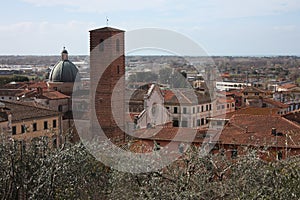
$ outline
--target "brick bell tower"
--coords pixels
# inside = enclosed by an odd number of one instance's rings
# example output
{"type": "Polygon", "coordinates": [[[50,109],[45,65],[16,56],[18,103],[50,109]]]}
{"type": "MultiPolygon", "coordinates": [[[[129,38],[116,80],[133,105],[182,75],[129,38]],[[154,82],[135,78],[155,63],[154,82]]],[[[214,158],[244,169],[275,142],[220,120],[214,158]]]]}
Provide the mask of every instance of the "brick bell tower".
{"type": "Polygon", "coordinates": [[[124,113],[125,105],[124,107],[125,75],[125,66],[124,43],[124,31],[109,27],[99,28],[101,29],[90,30],[90,77],[91,83],[90,92],[92,112],[91,125],[92,134],[98,135],[99,131],[99,125],[100,125],[105,134],[113,143],[118,144],[125,141],[124,124],[124,113]]]}

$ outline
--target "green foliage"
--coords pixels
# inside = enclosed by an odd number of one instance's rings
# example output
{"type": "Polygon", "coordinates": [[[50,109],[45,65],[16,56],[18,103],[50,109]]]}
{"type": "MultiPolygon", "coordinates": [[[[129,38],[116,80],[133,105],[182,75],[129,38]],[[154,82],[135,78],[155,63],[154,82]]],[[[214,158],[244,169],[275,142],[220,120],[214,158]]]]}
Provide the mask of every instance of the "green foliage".
{"type": "Polygon", "coordinates": [[[3,199],[17,199],[24,197],[27,199],[95,199],[98,197],[103,196],[105,192],[102,188],[108,180],[107,176],[109,175],[107,168],[97,161],[89,154],[81,144],[73,145],[66,143],[62,149],[50,149],[44,140],[40,139],[28,147],[24,151],[18,142],[7,141],[0,146],[0,160],[1,164],[0,171],[0,196],[3,199]]]}
{"type": "Polygon", "coordinates": [[[28,77],[24,76],[16,75],[12,76],[1,76],[0,79],[0,86],[4,85],[11,82],[25,82],[29,81],[28,77]]]}
{"type": "Polygon", "coordinates": [[[299,86],[300,82],[300,78],[297,78],[296,82],[299,86]]]}
{"type": "Polygon", "coordinates": [[[66,142],[61,149],[53,149],[49,148],[45,139],[37,140],[24,150],[19,142],[8,141],[4,140],[0,144],[0,199],[17,199],[23,197],[27,199],[179,199],[300,199],[300,157],[295,157],[288,160],[273,162],[265,162],[258,159],[254,151],[244,156],[240,156],[232,161],[221,155],[211,155],[204,157],[200,157],[197,148],[193,147],[179,160],[159,171],[148,173],[134,174],[122,172],[106,167],[89,154],[82,144],[73,145],[66,142]]]}

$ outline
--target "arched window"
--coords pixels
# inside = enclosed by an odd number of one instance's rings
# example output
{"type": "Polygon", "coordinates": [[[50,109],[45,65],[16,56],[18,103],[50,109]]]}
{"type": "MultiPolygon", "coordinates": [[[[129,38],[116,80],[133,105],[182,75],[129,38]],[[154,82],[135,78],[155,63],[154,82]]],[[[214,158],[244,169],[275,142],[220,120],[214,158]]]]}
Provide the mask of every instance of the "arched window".
{"type": "Polygon", "coordinates": [[[119,52],[120,50],[120,40],[118,38],[116,41],[116,51],[119,52]]]}
{"type": "Polygon", "coordinates": [[[104,51],[104,39],[100,39],[99,49],[100,51],[104,51]]]}

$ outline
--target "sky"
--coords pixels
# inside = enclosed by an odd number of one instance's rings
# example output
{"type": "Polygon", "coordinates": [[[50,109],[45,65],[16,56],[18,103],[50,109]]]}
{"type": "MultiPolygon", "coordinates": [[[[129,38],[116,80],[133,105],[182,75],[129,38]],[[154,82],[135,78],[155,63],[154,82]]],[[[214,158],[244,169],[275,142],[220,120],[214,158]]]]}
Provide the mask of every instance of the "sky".
{"type": "Polygon", "coordinates": [[[148,1],[142,0],[36,0],[10,0],[1,2],[0,23],[0,55],[58,55],[65,45],[71,55],[89,55],[89,30],[105,26],[107,17],[109,26],[129,31],[146,28],[155,28],[171,30],[187,36],[201,46],[211,56],[251,56],[274,55],[300,55],[300,0],[193,0],[154,0],[148,1]]]}

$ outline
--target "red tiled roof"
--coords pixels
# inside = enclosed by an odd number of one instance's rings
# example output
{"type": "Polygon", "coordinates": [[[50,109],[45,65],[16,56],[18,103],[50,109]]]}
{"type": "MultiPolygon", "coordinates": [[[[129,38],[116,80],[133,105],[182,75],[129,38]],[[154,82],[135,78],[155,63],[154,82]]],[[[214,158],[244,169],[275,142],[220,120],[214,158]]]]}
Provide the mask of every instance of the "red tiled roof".
{"type": "Polygon", "coordinates": [[[242,92],[255,93],[255,92],[264,93],[270,93],[270,91],[266,91],[252,86],[249,86],[245,87],[243,90],[242,88],[242,92]]]}
{"type": "Polygon", "coordinates": [[[0,89],[0,96],[9,96],[18,97],[23,95],[24,91],[28,91],[29,90],[19,89],[0,89]]]}
{"type": "Polygon", "coordinates": [[[231,96],[232,96],[236,94],[236,92],[234,91],[218,91],[218,94],[220,94],[224,96],[228,96],[226,97],[231,96]]]}
{"type": "Polygon", "coordinates": [[[34,82],[28,85],[29,90],[30,89],[34,89],[39,88],[45,89],[44,90],[48,88],[47,83],[45,82],[34,82]]]}
{"type": "Polygon", "coordinates": [[[175,95],[172,91],[173,90],[163,90],[164,97],[165,101],[172,101],[172,99],[173,99],[175,95]]]}
{"type": "Polygon", "coordinates": [[[289,83],[285,84],[278,87],[286,89],[291,89],[297,87],[297,85],[289,83]]]}
{"type": "Polygon", "coordinates": [[[10,82],[12,83],[5,84],[3,87],[3,89],[23,89],[27,87],[28,86],[28,82],[10,82]]]}
{"type": "Polygon", "coordinates": [[[62,99],[66,99],[70,98],[70,97],[57,91],[43,91],[42,95],[38,98],[52,99],[50,100],[62,99]]]}
{"type": "Polygon", "coordinates": [[[300,126],[280,116],[260,115],[234,115],[230,120],[228,124],[226,124],[219,139],[222,144],[232,144],[257,146],[276,147],[287,147],[300,148],[300,126]],[[271,134],[272,128],[276,128],[276,131],[282,133],[284,136],[275,136],[271,134]]]}
{"type": "Polygon", "coordinates": [[[300,112],[298,109],[297,111],[291,112],[283,116],[285,118],[289,120],[297,123],[300,124],[300,112]]]}
{"type": "Polygon", "coordinates": [[[238,145],[262,147],[295,148],[300,148],[300,126],[278,115],[256,115],[236,114],[231,117],[229,121],[224,127],[224,128],[219,136],[218,131],[195,129],[189,128],[167,127],[158,126],[154,128],[137,130],[134,134],[135,137],[144,140],[169,141],[202,143],[204,140],[208,141],[207,135],[212,136],[210,141],[228,145],[238,145]],[[272,135],[272,128],[275,128],[277,133],[281,133],[281,135],[272,135]]]}
{"type": "Polygon", "coordinates": [[[5,106],[6,111],[12,114],[12,120],[13,122],[17,122],[26,120],[42,118],[46,117],[57,116],[61,114],[59,112],[43,108],[29,105],[27,104],[26,106],[24,103],[10,102],[4,101],[0,101],[0,102],[4,104],[5,106]]]}
{"type": "Polygon", "coordinates": [[[228,119],[232,117],[234,115],[242,114],[251,115],[264,115],[281,116],[278,113],[280,109],[278,108],[266,108],[250,107],[246,107],[235,111],[221,115],[213,117],[215,118],[228,119]]]}
{"type": "Polygon", "coordinates": [[[219,98],[216,100],[220,103],[233,103],[236,101],[231,97],[226,97],[226,99],[224,98],[219,98]]]}
{"type": "Polygon", "coordinates": [[[264,102],[268,104],[270,104],[279,108],[287,108],[290,106],[288,105],[287,105],[278,101],[273,100],[273,99],[272,99],[267,98],[263,99],[263,103],[264,102]]]}
{"type": "Polygon", "coordinates": [[[202,143],[206,138],[204,137],[208,134],[212,134],[213,136],[218,132],[214,131],[210,131],[202,129],[185,128],[173,127],[167,127],[157,126],[154,128],[146,129],[142,129],[135,131],[134,136],[140,139],[149,140],[171,141],[184,142],[193,142],[202,143]]]}
{"type": "Polygon", "coordinates": [[[229,92],[235,96],[237,96],[241,97],[242,96],[242,92],[239,90],[232,90],[229,92]]]}
{"type": "Polygon", "coordinates": [[[224,74],[223,72],[222,76],[221,74],[222,78],[229,78],[230,77],[230,73],[225,72],[224,74]]]}

